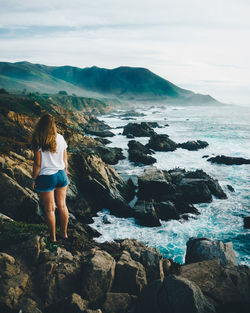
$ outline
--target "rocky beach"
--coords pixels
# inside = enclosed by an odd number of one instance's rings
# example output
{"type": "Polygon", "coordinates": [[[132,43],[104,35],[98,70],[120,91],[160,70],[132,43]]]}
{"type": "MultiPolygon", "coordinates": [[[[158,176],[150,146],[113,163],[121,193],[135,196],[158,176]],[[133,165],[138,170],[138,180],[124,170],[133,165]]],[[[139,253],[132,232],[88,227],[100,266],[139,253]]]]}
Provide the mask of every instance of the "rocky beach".
{"type": "MultiPolygon", "coordinates": [[[[231,240],[201,236],[189,236],[185,242],[185,253],[182,253],[183,262],[178,262],[171,248],[166,245],[164,250],[142,237],[138,239],[128,238],[122,232],[122,222],[134,221],[130,231],[134,235],[133,227],[150,232],[175,222],[183,229],[193,221],[202,221],[204,213],[200,208],[218,202],[222,206],[229,201],[237,186],[232,183],[226,188],[227,183],[215,174],[208,173],[199,167],[161,167],[159,155],[173,153],[189,154],[191,159],[192,153],[206,154],[211,143],[203,138],[175,138],[171,130],[171,118],[167,122],[162,117],[156,121],[146,121],[145,114],[139,110],[118,110],[110,104],[92,99],[64,95],[12,94],[2,91],[0,95],[1,132],[0,159],[1,174],[0,215],[0,312],[44,313],[57,311],[64,312],[142,313],[179,312],[247,312],[250,304],[250,269],[239,257],[239,249],[235,253],[231,240]],[[29,141],[31,133],[38,118],[46,111],[55,117],[58,130],[65,138],[68,144],[69,168],[70,183],[67,196],[67,202],[70,214],[69,239],[54,247],[49,244],[42,208],[37,195],[29,188],[33,159],[29,141]],[[120,233],[112,238],[112,229],[120,226],[120,233]],[[105,240],[110,232],[110,241],[105,240]],[[122,120],[124,127],[119,124],[122,120]]],[[[215,162],[248,166],[248,159],[218,157],[206,160],[199,155],[200,159],[209,164],[215,162]]],[[[157,112],[157,107],[150,110],[157,112]]]]}

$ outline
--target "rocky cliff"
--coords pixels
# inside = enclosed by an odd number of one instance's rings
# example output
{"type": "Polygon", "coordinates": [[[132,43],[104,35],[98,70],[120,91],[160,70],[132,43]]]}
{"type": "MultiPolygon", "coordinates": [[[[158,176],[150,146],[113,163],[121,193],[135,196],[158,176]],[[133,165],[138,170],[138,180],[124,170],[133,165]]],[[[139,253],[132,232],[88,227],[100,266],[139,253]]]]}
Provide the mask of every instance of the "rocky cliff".
{"type": "MultiPolygon", "coordinates": [[[[249,268],[237,265],[232,245],[215,242],[205,238],[190,240],[187,245],[186,264],[181,266],[166,258],[155,248],[150,248],[135,240],[126,239],[98,244],[93,240],[100,234],[88,225],[97,211],[105,207],[118,216],[134,216],[145,222],[145,217],[151,220],[154,212],[157,218],[178,218],[165,214],[173,212],[183,213],[183,202],[175,202],[175,189],[179,195],[188,191],[203,190],[208,197],[204,200],[210,201],[210,195],[219,189],[221,197],[225,197],[219,185],[203,172],[163,172],[153,168],[140,177],[139,182],[140,201],[144,203],[131,208],[127,203],[135,196],[133,183],[124,181],[111,166],[121,158],[121,151],[106,147],[104,138],[96,140],[85,133],[107,130],[106,126],[90,113],[75,111],[51,99],[40,97],[8,95],[4,94],[0,98],[0,219],[0,312],[46,313],[53,312],[124,313],[191,312],[248,312],[250,288],[250,275],[249,268]],[[42,208],[37,195],[30,189],[30,181],[33,157],[29,141],[34,125],[43,112],[49,112],[55,117],[59,132],[63,134],[68,144],[70,186],[68,190],[67,201],[70,213],[69,239],[55,246],[48,241],[42,208]],[[161,198],[170,187],[173,191],[171,199],[161,198]],[[158,194],[149,194],[147,190],[153,191],[152,185],[157,185],[158,194]]],[[[203,199],[188,199],[184,210],[194,210],[192,204],[203,199]]]]}

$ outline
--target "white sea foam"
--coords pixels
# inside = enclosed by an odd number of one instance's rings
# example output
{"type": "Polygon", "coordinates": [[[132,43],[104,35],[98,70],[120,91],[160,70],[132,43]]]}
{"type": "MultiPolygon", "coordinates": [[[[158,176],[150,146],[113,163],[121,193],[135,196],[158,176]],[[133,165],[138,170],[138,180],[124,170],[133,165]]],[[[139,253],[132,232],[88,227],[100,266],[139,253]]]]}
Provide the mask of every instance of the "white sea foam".
{"type": "MultiPolygon", "coordinates": [[[[137,118],[130,122],[153,121],[158,122],[164,128],[155,128],[156,133],[168,134],[173,141],[180,142],[198,139],[208,141],[209,147],[196,151],[190,151],[181,149],[171,152],[156,152],[154,156],[157,160],[156,166],[161,169],[168,169],[179,167],[189,170],[202,169],[210,175],[218,180],[229,198],[225,200],[214,199],[212,203],[195,205],[199,210],[201,214],[186,221],[162,221],[162,227],[143,227],[136,224],[133,218],[118,218],[109,214],[107,210],[98,213],[98,216],[94,218],[94,222],[91,226],[100,231],[103,235],[96,240],[101,241],[112,240],[118,238],[135,238],[151,246],[158,247],[163,254],[180,262],[184,262],[186,241],[191,237],[208,237],[226,242],[232,241],[240,263],[250,265],[250,230],[244,229],[243,224],[243,217],[250,215],[250,165],[230,166],[214,164],[201,157],[207,155],[211,156],[220,154],[250,158],[250,109],[233,106],[211,107],[200,106],[164,107],[160,106],[138,111],[146,114],[146,116],[137,118]],[[103,224],[103,215],[108,215],[111,224],[103,224]],[[232,185],[236,192],[229,192],[227,185],[232,185]],[[167,122],[170,126],[164,126],[167,122]]],[[[113,132],[118,135],[110,139],[112,142],[109,146],[121,147],[127,157],[127,144],[129,139],[120,134],[124,129],[115,127],[126,125],[130,120],[123,121],[117,116],[110,117],[102,116],[101,119],[111,126],[113,132]]],[[[143,172],[145,166],[135,166],[126,159],[119,162],[115,167],[121,175],[138,175],[143,172]]],[[[149,138],[134,138],[144,144],[147,143],[149,138]]]]}

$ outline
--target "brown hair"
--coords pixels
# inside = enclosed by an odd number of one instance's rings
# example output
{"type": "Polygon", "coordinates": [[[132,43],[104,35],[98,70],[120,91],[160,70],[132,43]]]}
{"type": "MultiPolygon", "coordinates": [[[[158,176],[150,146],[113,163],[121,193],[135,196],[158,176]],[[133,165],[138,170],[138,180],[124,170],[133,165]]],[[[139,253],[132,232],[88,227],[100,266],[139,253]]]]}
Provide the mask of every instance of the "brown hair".
{"type": "Polygon", "coordinates": [[[49,151],[53,153],[57,152],[56,151],[56,140],[57,132],[54,118],[49,114],[46,114],[41,117],[36,126],[33,134],[31,143],[32,147],[33,150],[37,150],[41,148],[44,151],[49,151]]]}

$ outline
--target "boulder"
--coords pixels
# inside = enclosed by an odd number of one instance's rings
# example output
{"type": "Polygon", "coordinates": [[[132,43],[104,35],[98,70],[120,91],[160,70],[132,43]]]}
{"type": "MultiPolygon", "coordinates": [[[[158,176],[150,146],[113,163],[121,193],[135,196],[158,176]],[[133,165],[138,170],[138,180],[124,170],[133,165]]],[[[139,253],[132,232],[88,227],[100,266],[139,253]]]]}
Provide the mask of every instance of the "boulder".
{"type": "Polygon", "coordinates": [[[247,159],[239,157],[233,157],[221,155],[218,156],[209,158],[209,159],[206,160],[209,161],[213,163],[229,165],[235,165],[250,164],[250,159],[247,159]]]}
{"type": "Polygon", "coordinates": [[[191,281],[200,287],[202,291],[206,296],[213,303],[216,308],[217,312],[225,312],[246,313],[249,311],[250,301],[250,287],[249,283],[250,275],[250,269],[245,266],[235,266],[228,264],[227,266],[223,266],[217,258],[212,260],[199,262],[181,266],[180,271],[180,276],[191,281]]]}
{"type": "Polygon", "coordinates": [[[205,141],[198,140],[196,141],[188,141],[183,143],[179,143],[178,146],[179,147],[183,149],[185,149],[191,151],[196,151],[200,149],[203,149],[208,146],[208,143],[205,141]]]}
{"type": "Polygon", "coordinates": [[[119,160],[125,159],[125,157],[122,152],[122,149],[120,148],[114,147],[114,148],[102,146],[98,146],[96,149],[96,150],[99,154],[104,162],[108,164],[113,165],[117,164],[119,160]]]}
{"type": "Polygon", "coordinates": [[[211,177],[202,170],[190,171],[186,172],[185,170],[176,169],[167,171],[160,170],[152,166],[152,167],[145,169],[143,174],[138,177],[138,198],[142,200],[148,200],[153,199],[158,202],[169,201],[183,203],[200,203],[212,201],[212,195],[224,200],[227,197],[217,181],[211,177]]]}
{"type": "Polygon", "coordinates": [[[146,249],[141,252],[141,262],[146,270],[147,280],[148,283],[155,280],[159,279],[163,280],[164,279],[163,262],[163,258],[161,254],[160,254],[158,250],[150,249],[146,249]]]}
{"type": "Polygon", "coordinates": [[[115,280],[113,290],[116,292],[127,293],[135,295],[138,295],[147,283],[146,272],[142,264],[138,262],[133,260],[130,255],[128,251],[123,251],[122,255],[116,265],[115,274],[115,280]]]}
{"type": "Polygon", "coordinates": [[[152,164],[156,162],[156,159],[150,156],[148,156],[148,154],[152,154],[153,152],[142,144],[141,143],[134,140],[130,140],[128,144],[129,150],[128,149],[129,156],[129,160],[133,162],[142,163],[148,165],[152,164]]]}
{"type": "Polygon", "coordinates": [[[250,217],[244,217],[244,227],[248,229],[250,228],[250,217]]]}
{"type": "Polygon", "coordinates": [[[117,293],[109,292],[106,294],[106,298],[104,304],[102,305],[102,309],[103,309],[105,313],[127,313],[130,308],[135,299],[134,300],[135,297],[126,293],[117,293]]]}
{"type": "Polygon", "coordinates": [[[56,312],[65,313],[71,312],[69,313],[84,313],[87,308],[89,302],[86,300],[82,299],[82,298],[79,294],[75,293],[74,293],[67,297],[61,301],[51,305],[50,306],[46,308],[46,313],[52,313],[56,312]]]}
{"type": "Polygon", "coordinates": [[[136,123],[130,123],[125,126],[124,125],[123,135],[127,135],[130,134],[136,137],[149,137],[153,134],[155,134],[154,130],[152,128],[149,124],[145,122],[141,122],[140,124],[136,123]]]}
{"type": "Polygon", "coordinates": [[[37,281],[39,281],[39,290],[40,296],[44,298],[45,305],[47,306],[53,304],[53,303],[62,301],[66,297],[73,293],[77,292],[80,287],[80,283],[79,278],[81,270],[80,262],[78,256],[74,256],[69,252],[63,248],[58,247],[56,251],[52,252],[46,249],[41,253],[40,258],[42,264],[38,267],[36,277],[37,281]]]}
{"type": "Polygon", "coordinates": [[[81,294],[83,297],[91,302],[96,302],[102,299],[106,293],[111,290],[114,278],[116,261],[112,256],[105,251],[97,250],[90,260],[85,264],[83,266],[81,277],[82,277],[81,288],[81,294]]]}
{"type": "Polygon", "coordinates": [[[147,145],[147,147],[156,151],[172,151],[176,150],[177,146],[177,144],[169,138],[169,136],[165,134],[154,134],[152,135],[151,135],[150,139],[147,145]]]}
{"type": "Polygon", "coordinates": [[[154,206],[152,202],[138,200],[133,208],[134,214],[133,216],[135,217],[140,225],[153,227],[156,226],[160,226],[161,224],[158,217],[154,206]]]}
{"type": "Polygon", "coordinates": [[[11,256],[5,253],[1,252],[0,255],[0,291],[1,289],[0,296],[0,305],[4,307],[9,310],[18,308],[19,301],[27,286],[29,278],[29,276],[20,269],[19,265],[17,265],[16,260],[11,256]]]}
{"type": "Polygon", "coordinates": [[[215,309],[213,305],[207,300],[198,286],[194,283],[186,279],[172,275],[170,275],[165,278],[163,282],[160,280],[156,280],[151,283],[145,287],[138,299],[136,313],[150,313],[154,312],[161,313],[173,313],[171,312],[180,313],[186,312],[191,313],[215,313],[215,309]]]}
{"type": "Polygon", "coordinates": [[[223,265],[231,264],[233,265],[237,265],[236,257],[233,248],[232,242],[224,243],[218,240],[214,240],[207,238],[190,238],[187,244],[187,248],[185,260],[185,264],[188,264],[206,260],[210,260],[215,258],[219,260],[223,265]]]}

